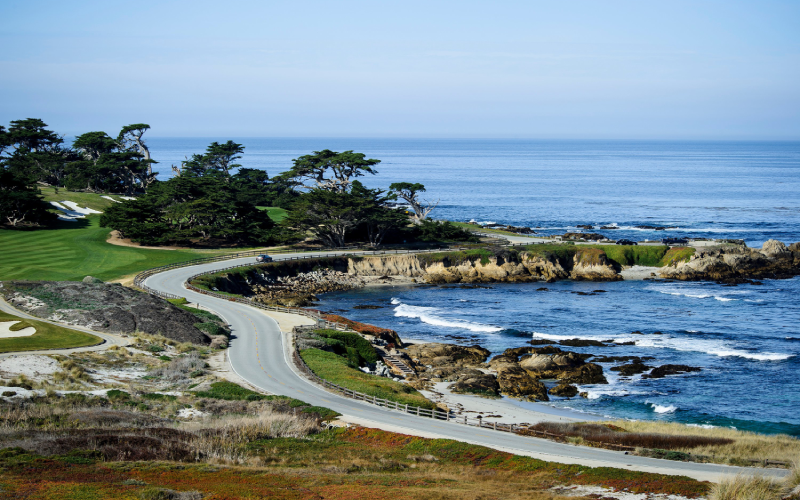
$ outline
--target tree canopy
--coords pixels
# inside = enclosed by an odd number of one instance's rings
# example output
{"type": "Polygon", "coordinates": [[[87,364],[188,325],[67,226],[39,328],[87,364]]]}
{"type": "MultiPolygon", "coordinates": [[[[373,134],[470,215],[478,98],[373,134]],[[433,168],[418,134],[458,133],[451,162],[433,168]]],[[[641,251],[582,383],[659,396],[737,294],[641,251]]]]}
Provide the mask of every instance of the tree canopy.
{"type": "Polygon", "coordinates": [[[320,189],[335,192],[345,192],[349,191],[353,179],[368,174],[376,174],[377,172],[373,167],[381,161],[374,159],[367,159],[363,153],[355,153],[351,150],[340,153],[326,149],[321,151],[316,151],[310,155],[305,155],[293,160],[293,165],[290,170],[280,175],[286,179],[290,179],[306,189],[320,189]]]}
{"type": "Polygon", "coordinates": [[[214,167],[205,168],[201,167],[184,169],[181,174],[167,181],[155,183],[147,192],[136,200],[115,205],[108,208],[101,218],[101,225],[119,231],[122,236],[146,244],[162,244],[179,243],[183,244],[232,245],[269,244],[273,238],[272,229],[274,224],[266,212],[259,209],[237,190],[243,185],[231,180],[230,169],[235,167],[229,160],[236,155],[235,149],[242,150],[241,145],[219,152],[218,143],[212,143],[205,155],[198,155],[209,161],[208,165],[219,165],[226,160],[219,156],[227,156],[227,169],[214,167]]]}
{"type": "Polygon", "coordinates": [[[389,191],[395,198],[399,197],[408,203],[414,211],[414,216],[417,222],[426,220],[429,213],[438,205],[439,201],[432,203],[419,200],[419,193],[426,191],[424,185],[419,183],[400,182],[398,183],[392,183],[389,187],[389,191]]]}

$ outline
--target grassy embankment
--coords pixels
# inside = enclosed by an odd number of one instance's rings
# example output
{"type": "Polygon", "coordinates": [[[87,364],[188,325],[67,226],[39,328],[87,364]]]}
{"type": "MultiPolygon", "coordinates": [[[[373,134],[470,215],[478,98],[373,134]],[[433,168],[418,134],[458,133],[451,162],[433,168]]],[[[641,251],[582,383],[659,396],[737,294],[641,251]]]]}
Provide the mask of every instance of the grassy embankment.
{"type": "Polygon", "coordinates": [[[358,392],[412,406],[433,409],[435,405],[410,386],[392,380],[388,378],[367,374],[348,365],[348,358],[329,352],[316,349],[305,349],[300,352],[301,357],[313,372],[318,376],[330,382],[358,392]]]}
{"type": "Polygon", "coordinates": [[[20,449],[7,449],[0,452],[0,469],[3,475],[3,491],[13,498],[105,499],[166,498],[212,498],[229,499],[252,498],[293,499],[313,498],[389,500],[416,499],[437,500],[476,499],[547,500],[559,498],[548,489],[560,485],[596,485],[634,493],[678,494],[692,498],[706,495],[711,485],[684,477],[552,463],[446,439],[427,439],[363,428],[326,430],[303,438],[277,437],[256,439],[247,444],[251,455],[247,467],[153,461],[104,461],[95,453],[80,450],[44,458],[20,449]],[[178,492],[196,491],[194,496],[177,497],[178,492]]]}
{"type": "Polygon", "coordinates": [[[84,347],[98,344],[102,342],[100,338],[86,333],[38,321],[20,318],[0,311],[0,322],[21,321],[11,327],[11,331],[17,331],[31,326],[37,330],[33,335],[24,337],[0,338],[0,353],[22,351],[84,347]]]}

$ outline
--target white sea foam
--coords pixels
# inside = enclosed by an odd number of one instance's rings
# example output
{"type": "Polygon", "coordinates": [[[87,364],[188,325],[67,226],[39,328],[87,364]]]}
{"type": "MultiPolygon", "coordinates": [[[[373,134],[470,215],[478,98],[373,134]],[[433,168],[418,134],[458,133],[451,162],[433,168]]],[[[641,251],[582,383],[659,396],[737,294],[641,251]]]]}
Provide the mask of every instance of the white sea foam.
{"type": "Polygon", "coordinates": [[[674,413],[678,409],[676,406],[672,405],[665,406],[650,402],[645,402],[652,407],[654,412],[661,414],[670,413],[674,413]]]}
{"type": "Polygon", "coordinates": [[[394,309],[396,317],[402,317],[415,318],[425,323],[437,326],[452,328],[460,328],[475,332],[480,332],[489,333],[501,331],[502,328],[494,326],[475,323],[463,320],[442,318],[436,314],[439,310],[439,308],[415,306],[399,303],[399,300],[397,307],[394,309]]]}
{"type": "Polygon", "coordinates": [[[667,335],[627,335],[617,336],[607,335],[603,336],[589,335],[558,335],[533,332],[533,338],[537,338],[558,341],[576,338],[599,341],[612,339],[614,343],[620,343],[633,341],[637,347],[674,349],[678,351],[691,352],[701,352],[721,357],[729,357],[733,356],[760,361],[779,361],[791,358],[796,354],[766,352],[758,353],[738,349],[731,347],[724,341],[692,338],[678,338],[667,335]]]}
{"type": "Polygon", "coordinates": [[[690,427],[696,427],[698,428],[709,429],[715,428],[718,427],[710,424],[696,424],[688,423],[690,424],[685,424],[690,427]]]}
{"type": "Polygon", "coordinates": [[[392,298],[390,303],[393,305],[397,305],[401,304],[401,302],[400,300],[396,298],[392,298]]]}
{"type": "MultiPolygon", "coordinates": [[[[678,288],[674,287],[650,286],[648,289],[664,294],[675,296],[679,296],[691,298],[704,299],[713,298],[718,301],[725,302],[735,301],[740,299],[727,296],[717,295],[710,293],[699,292],[687,287],[682,287],[678,288]]],[[[733,291],[725,294],[729,295],[742,295],[742,292],[733,291]]],[[[743,300],[750,301],[747,298],[743,300]]]]}
{"type": "Polygon", "coordinates": [[[593,400],[599,399],[605,396],[612,397],[623,397],[633,395],[638,395],[653,394],[639,391],[632,391],[628,389],[617,387],[599,389],[601,388],[586,388],[578,385],[578,390],[582,393],[586,392],[586,399],[593,400]]]}

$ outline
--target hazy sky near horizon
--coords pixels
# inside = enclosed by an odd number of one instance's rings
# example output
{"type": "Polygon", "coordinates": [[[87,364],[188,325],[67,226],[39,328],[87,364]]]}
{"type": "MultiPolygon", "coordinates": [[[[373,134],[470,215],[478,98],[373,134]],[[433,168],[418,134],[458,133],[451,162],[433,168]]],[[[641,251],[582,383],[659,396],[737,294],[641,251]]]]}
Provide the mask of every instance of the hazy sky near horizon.
{"type": "Polygon", "coordinates": [[[800,139],[800,1],[567,1],[293,1],[79,1],[3,0],[0,4],[0,125],[23,117],[42,117],[55,131],[70,135],[99,129],[115,134],[123,124],[147,122],[157,136],[454,137],[683,139],[800,139]]]}

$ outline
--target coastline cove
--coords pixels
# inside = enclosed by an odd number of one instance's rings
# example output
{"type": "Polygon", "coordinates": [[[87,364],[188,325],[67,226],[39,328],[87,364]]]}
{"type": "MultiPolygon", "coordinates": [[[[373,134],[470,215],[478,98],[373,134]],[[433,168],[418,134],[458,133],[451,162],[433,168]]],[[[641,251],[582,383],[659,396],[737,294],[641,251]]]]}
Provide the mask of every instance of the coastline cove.
{"type": "Polygon", "coordinates": [[[508,399],[515,404],[537,410],[544,404],[602,417],[670,421],[700,426],[721,426],[762,433],[800,436],[800,381],[794,375],[800,367],[800,305],[792,299],[800,292],[800,277],[783,280],[763,280],[763,284],[730,286],[711,282],[675,282],[656,280],[603,282],[501,283],[474,285],[385,285],[323,294],[314,308],[397,331],[401,338],[415,343],[432,342],[482,346],[496,355],[508,348],[530,345],[530,340],[556,342],[577,338],[604,342],[603,346],[563,347],[569,351],[601,357],[624,356],[652,357],[648,365],[678,364],[699,367],[702,371],[651,379],[636,375],[626,377],[610,368],[621,363],[592,361],[602,365],[609,384],[579,386],[585,397],[564,398],[552,397],[549,403],[531,403],[508,399]]]}

